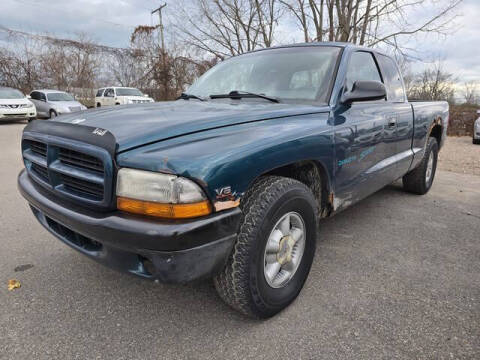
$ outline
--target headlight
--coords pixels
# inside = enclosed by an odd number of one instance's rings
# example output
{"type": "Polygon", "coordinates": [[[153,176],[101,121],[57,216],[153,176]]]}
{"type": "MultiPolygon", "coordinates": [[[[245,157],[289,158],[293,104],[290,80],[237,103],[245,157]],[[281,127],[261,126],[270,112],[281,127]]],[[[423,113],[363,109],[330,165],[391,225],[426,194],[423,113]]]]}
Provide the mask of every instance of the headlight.
{"type": "Polygon", "coordinates": [[[191,180],[173,175],[145,171],[126,168],[119,169],[117,177],[117,209],[128,212],[165,218],[190,218],[207,215],[211,213],[211,207],[209,202],[201,188],[191,180]]]}

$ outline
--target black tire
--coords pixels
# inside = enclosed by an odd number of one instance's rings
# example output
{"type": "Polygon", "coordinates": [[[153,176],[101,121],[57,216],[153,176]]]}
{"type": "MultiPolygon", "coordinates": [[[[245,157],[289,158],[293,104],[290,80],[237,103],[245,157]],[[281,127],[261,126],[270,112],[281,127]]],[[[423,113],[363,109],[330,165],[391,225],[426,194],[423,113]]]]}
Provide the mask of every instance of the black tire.
{"type": "Polygon", "coordinates": [[[49,115],[51,116],[48,118],[52,119],[56,118],[58,116],[56,112],[54,110],[50,110],[49,115]]]}
{"type": "Polygon", "coordinates": [[[97,107],[96,105],[97,109],[99,107],[101,107],[101,103],[97,103],[97,107]]]}
{"type": "Polygon", "coordinates": [[[472,141],[473,144],[480,144],[480,139],[477,139],[473,138],[472,141]]]}
{"type": "Polygon", "coordinates": [[[410,192],[415,194],[422,195],[426,194],[430,189],[432,185],[435,176],[438,156],[438,144],[436,138],[432,137],[429,137],[423,158],[419,165],[415,169],[411,171],[403,177],[403,186],[406,191],[410,192]],[[431,175],[427,182],[427,172],[428,162],[431,155],[433,158],[433,166],[432,170],[431,175]]]}
{"type": "Polygon", "coordinates": [[[221,298],[228,304],[245,315],[256,318],[266,318],[274,315],[289,305],[299,294],[309,273],[315,252],[318,222],[318,206],[315,198],[309,188],[302,183],[293,179],[275,176],[268,176],[260,179],[248,190],[242,200],[241,207],[243,213],[239,232],[235,245],[224,269],[214,279],[214,284],[221,298]],[[306,231],[304,251],[297,268],[290,280],[283,286],[279,288],[273,288],[268,284],[264,274],[264,257],[266,244],[272,230],[280,218],[291,211],[300,215],[304,223],[306,231]]]}

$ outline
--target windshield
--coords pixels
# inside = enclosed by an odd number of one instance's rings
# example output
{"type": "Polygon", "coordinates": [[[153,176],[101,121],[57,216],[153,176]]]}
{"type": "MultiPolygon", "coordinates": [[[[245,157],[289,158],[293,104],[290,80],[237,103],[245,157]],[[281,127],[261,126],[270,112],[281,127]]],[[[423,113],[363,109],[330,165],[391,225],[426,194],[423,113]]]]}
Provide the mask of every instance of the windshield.
{"type": "Polygon", "coordinates": [[[7,88],[0,88],[0,99],[21,99],[26,97],[19,91],[15,89],[7,88]]]}
{"type": "Polygon", "coordinates": [[[144,96],[138,89],[132,88],[116,88],[116,92],[117,96],[144,96]]]}
{"type": "Polygon", "coordinates": [[[52,102],[59,101],[75,101],[75,100],[70,94],[64,93],[60,93],[48,93],[47,95],[48,101],[54,101],[52,102]]]}
{"type": "Polygon", "coordinates": [[[226,94],[234,90],[262,94],[282,100],[317,102],[326,103],[337,59],[341,49],[338,47],[310,46],[308,47],[296,47],[275,49],[264,51],[260,51],[232,58],[221,63],[211,69],[202,76],[188,89],[188,93],[202,97],[207,97],[211,95],[226,94]]]}

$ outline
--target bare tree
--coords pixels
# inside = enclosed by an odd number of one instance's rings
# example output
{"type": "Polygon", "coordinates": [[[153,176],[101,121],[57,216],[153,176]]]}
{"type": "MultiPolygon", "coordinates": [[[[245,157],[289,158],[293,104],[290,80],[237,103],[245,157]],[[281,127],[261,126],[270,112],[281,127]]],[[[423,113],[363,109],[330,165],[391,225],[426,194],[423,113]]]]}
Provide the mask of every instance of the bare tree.
{"type": "Polygon", "coordinates": [[[450,73],[443,70],[442,62],[437,62],[430,68],[428,68],[419,73],[414,75],[412,85],[408,94],[409,99],[432,100],[443,100],[451,102],[449,103],[454,103],[454,89],[455,77],[450,73]]]}
{"type": "Polygon", "coordinates": [[[41,67],[37,55],[41,48],[41,44],[37,40],[21,37],[15,37],[15,45],[12,49],[4,48],[0,48],[0,84],[13,87],[19,89],[24,92],[28,92],[34,87],[41,82],[41,67]]]}
{"type": "Polygon", "coordinates": [[[401,37],[410,36],[421,33],[446,33],[450,28],[451,22],[457,15],[455,11],[463,0],[322,0],[281,0],[282,3],[298,24],[303,33],[304,41],[334,41],[351,42],[356,44],[373,46],[381,43],[390,45],[400,49],[399,41],[401,37]],[[407,18],[407,14],[413,14],[426,7],[432,8],[432,12],[424,19],[412,22],[412,15],[407,18]]]}
{"type": "Polygon", "coordinates": [[[479,103],[479,98],[477,90],[478,84],[478,82],[472,81],[468,82],[465,82],[463,86],[463,91],[462,91],[465,103],[468,104],[475,104],[479,103]]]}
{"type": "Polygon", "coordinates": [[[274,41],[275,28],[281,15],[280,0],[195,0],[190,2],[180,1],[175,11],[177,15],[177,27],[181,32],[187,44],[207,52],[221,59],[263,47],[270,47],[274,41]]]}

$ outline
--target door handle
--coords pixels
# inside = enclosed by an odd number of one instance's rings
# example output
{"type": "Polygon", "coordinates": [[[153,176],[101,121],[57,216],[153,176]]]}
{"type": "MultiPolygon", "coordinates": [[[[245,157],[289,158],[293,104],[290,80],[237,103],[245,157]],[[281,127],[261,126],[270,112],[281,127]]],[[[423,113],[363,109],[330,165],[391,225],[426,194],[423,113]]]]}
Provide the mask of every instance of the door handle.
{"type": "Polygon", "coordinates": [[[389,118],[387,121],[387,126],[390,128],[394,128],[396,126],[397,122],[396,118],[389,118]]]}

